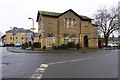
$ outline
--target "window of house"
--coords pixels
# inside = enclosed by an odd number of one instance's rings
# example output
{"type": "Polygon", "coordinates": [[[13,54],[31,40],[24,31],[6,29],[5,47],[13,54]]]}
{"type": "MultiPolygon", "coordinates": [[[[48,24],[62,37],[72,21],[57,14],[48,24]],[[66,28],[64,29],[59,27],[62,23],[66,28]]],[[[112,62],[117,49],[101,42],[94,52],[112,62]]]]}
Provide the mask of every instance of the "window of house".
{"type": "Polygon", "coordinates": [[[21,33],[21,35],[24,35],[24,33],[21,33]]]}
{"type": "Polygon", "coordinates": [[[73,27],[73,20],[71,20],[71,27],[73,27]]]}
{"type": "Polygon", "coordinates": [[[22,36],[21,39],[24,39],[22,36]]]}
{"type": "Polygon", "coordinates": [[[73,27],[76,27],[76,21],[77,20],[73,19],[73,27]]]}
{"type": "Polygon", "coordinates": [[[46,40],[47,38],[47,47],[52,47],[54,42],[54,36],[52,34],[48,34],[46,40]]]}
{"type": "Polygon", "coordinates": [[[16,41],[18,38],[19,37],[16,37],[16,41]]]}
{"type": "Polygon", "coordinates": [[[67,27],[67,18],[65,18],[64,21],[64,27],[67,27]]]}
{"type": "Polygon", "coordinates": [[[13,36],[12,32],[11,34],[10,32],[10,36],[13,36]]]}
{"type": "Polygon", "coordinates": [[[69,42],[69,38],[68,37],[64,37],[64,44],[67,44],[69,42]]]}
{"type": "Polygon", "coordinates": [[[67,44],[69,41],[69,37],[66,33],[64,36],[64,44],[67,44]]]}
{"type": "Polygon", "coordinates": [[[12,40],[12,37],[10,37],[10,40],[12,40]]]}
{"type": "Polygon", "coordinates": [[[73,27],[71,25],[71,18],[69,18],[69,27],[73,27]]]}
{"type": "Polygon", "coordinates": [[[67,22],[67,26],[65,27],[69,28],[69,22],[70,22],[68,18],[67,22]]]}
{"type": "Polygon", "coordinates": [[[71,37],[71,42],[77,43],[76,42],[76,35],[73,34],[71,37]]]}

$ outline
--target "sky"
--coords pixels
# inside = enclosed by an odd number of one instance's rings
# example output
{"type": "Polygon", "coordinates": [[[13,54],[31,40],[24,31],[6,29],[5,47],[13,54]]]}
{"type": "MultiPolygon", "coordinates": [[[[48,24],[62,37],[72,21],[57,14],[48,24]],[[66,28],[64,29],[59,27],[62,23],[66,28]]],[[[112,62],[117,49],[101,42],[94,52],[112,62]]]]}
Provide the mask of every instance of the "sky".
{"type": "Polygon", "coordinates": [[[72,9],[77,13],[80,15],[84,15],[92,18],[93,15],[97,10],[106,6],[106,8],[111,8],[109,7],[117,6],[119,1],[120,0],[0,0],[0,30],[4,35],[7,30],[10,30],[10,27],[16,27],[20,28],[29,29],[32,27],[32,20],[28,19],[29,17],[33,18],[35,22],[34,23],[34,27],[36,28],[35,32],[38,32],[38,26],[36,21],[37,15],[38,10],[48,11],[62,13],[68,10],[68,9],[72,9]]]}

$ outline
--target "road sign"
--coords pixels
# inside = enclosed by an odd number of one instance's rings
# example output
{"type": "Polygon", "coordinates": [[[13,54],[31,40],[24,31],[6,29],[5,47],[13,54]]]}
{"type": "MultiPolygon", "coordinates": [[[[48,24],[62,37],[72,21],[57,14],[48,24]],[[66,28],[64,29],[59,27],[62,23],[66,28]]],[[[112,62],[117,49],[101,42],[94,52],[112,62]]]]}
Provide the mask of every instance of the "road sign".
{"type": "Polygon", "coordinates": [[[31,30],[35,30],[35,28],[31,28],[31,30]]]}

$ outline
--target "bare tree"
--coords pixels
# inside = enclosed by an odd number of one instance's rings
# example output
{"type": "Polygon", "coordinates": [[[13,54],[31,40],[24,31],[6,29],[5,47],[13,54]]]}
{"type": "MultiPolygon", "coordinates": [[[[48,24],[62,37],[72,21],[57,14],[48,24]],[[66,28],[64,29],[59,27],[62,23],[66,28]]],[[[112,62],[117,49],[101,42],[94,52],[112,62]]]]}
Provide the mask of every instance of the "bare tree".
{"type": "Polygon", "coordinates": [[[111,33],[113,33],[113,32],[118,30],[119,26],[118,28],[118,8],[112,8],[108,10],[109,9],[104,8],[103,9],[97,10],[98,11],[94,14],[95,22],[98,26],[99,24],[99,30],[103,33],[104,37],[104,40],[106,47],[108,43],[108,39],[111,33]]]}

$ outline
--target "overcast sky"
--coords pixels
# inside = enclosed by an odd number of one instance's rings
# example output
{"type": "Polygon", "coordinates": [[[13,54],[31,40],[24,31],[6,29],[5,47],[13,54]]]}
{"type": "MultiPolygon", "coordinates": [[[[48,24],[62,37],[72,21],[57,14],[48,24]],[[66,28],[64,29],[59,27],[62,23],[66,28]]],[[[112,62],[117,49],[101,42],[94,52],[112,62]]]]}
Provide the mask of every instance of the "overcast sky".
{"type": "Polygon", "coordinates": [[[108,9],[109,8],[113,6],[117,6],[119,1],[120,0],[0,0],[0,32],[1,30],[4,34],[5,32],[6,31],[10,29],[10,27],[17,27],[21,28],[30,29],[32,26],[32,20],[28,19],[28,17],[30,17],[34,19],[35,21],[35,25],[36,31],[35,31],[36,33],[38,29],[37,21],[36,23],[37,14],[38,10],[43,10],[48,11],[57,12],[61,13],[69,9],[72,9],[80,15],[84,15],[89,17],[93,17],[92,16],[95,12],[97,10],[100,8],[103,8],[105,5],[108,9]]]}

